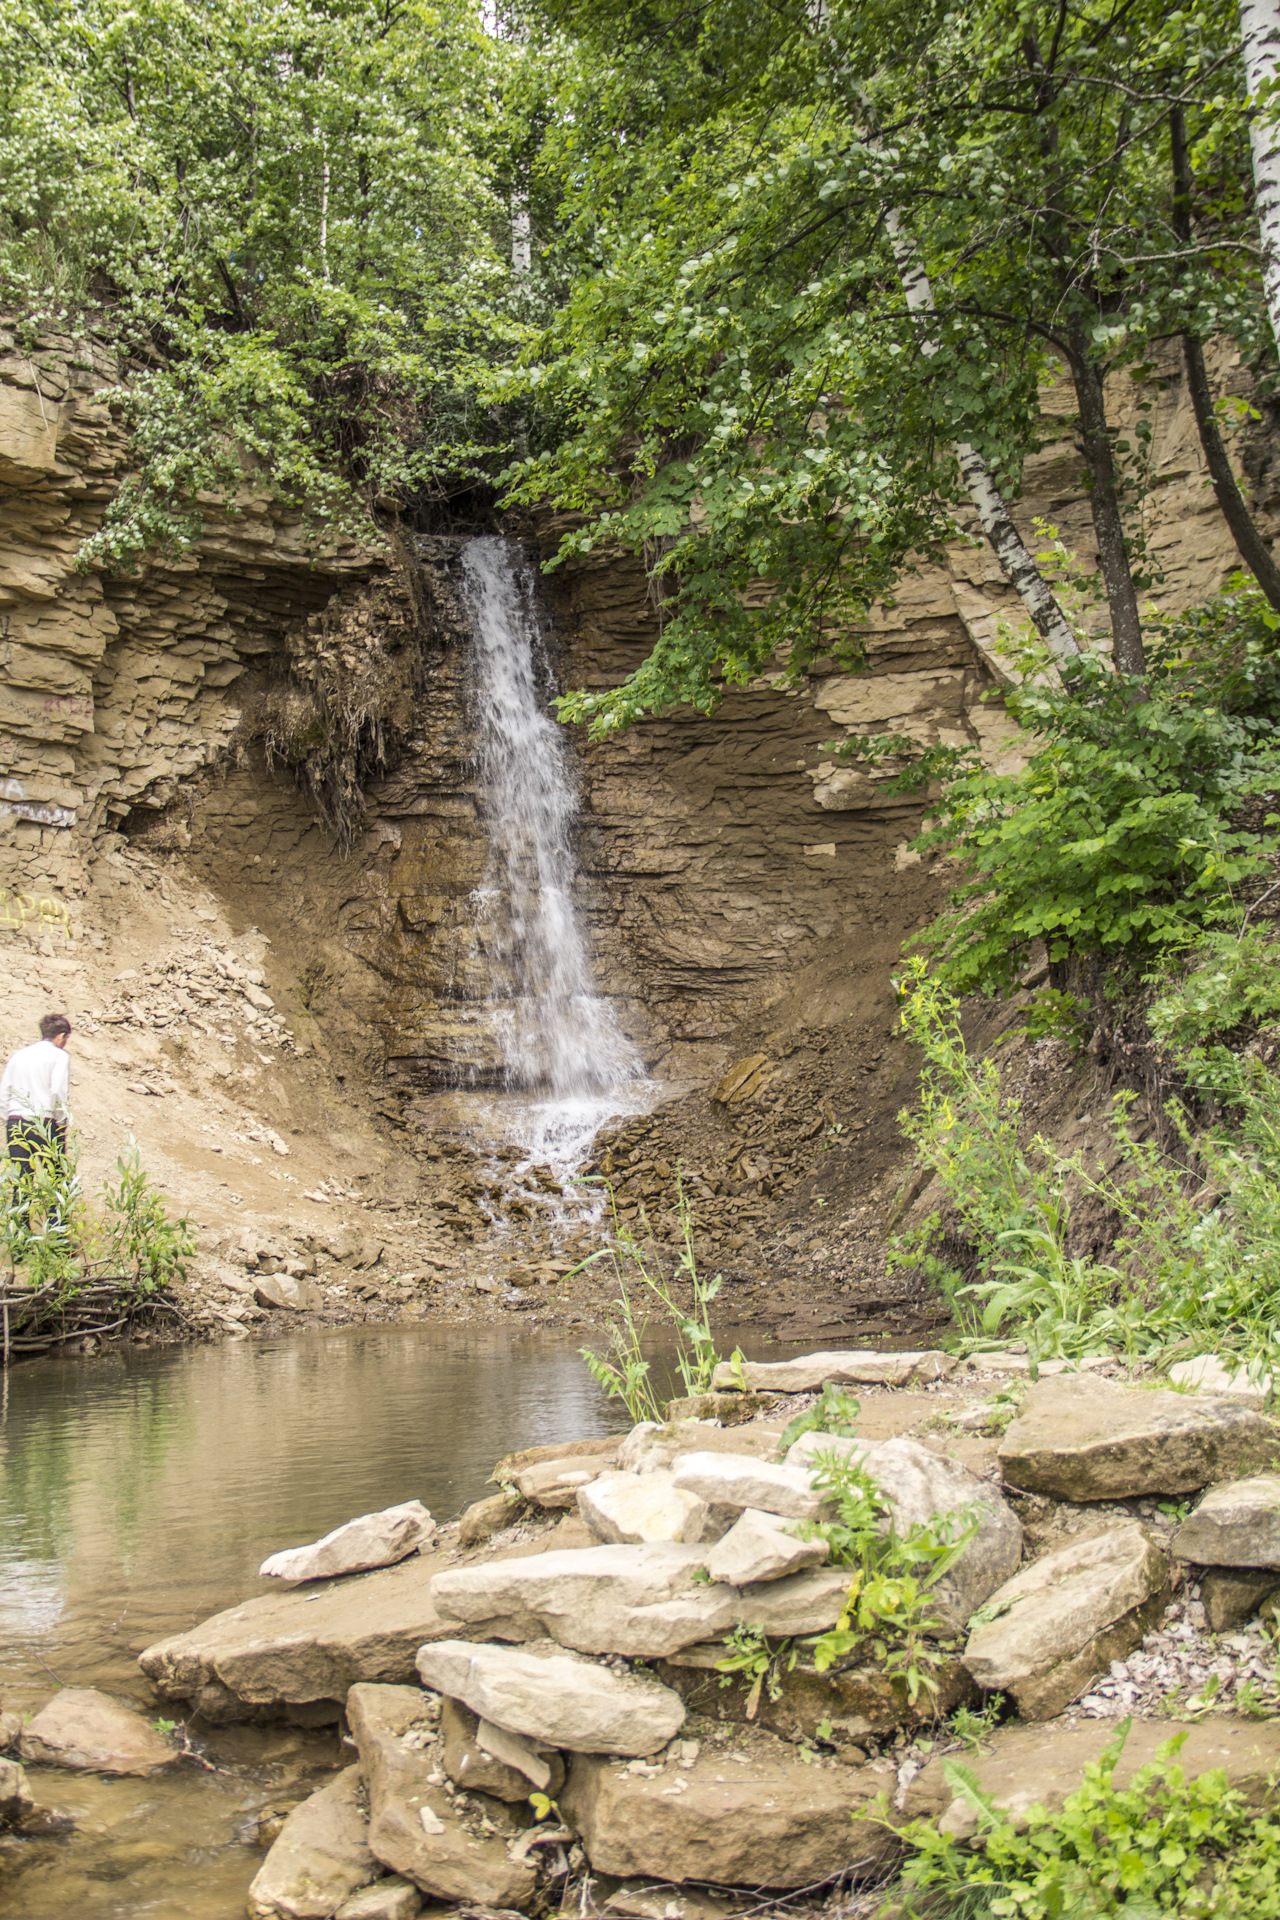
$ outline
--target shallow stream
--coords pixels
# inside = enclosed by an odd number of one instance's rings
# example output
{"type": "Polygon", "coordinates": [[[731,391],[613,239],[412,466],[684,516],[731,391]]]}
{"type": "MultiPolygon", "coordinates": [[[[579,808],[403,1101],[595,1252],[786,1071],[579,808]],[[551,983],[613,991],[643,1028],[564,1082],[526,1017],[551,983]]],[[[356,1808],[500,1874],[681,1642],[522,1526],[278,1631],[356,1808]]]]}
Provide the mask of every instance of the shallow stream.
{"type": "MultiPolygon", "coordinates": [[[[143,1647],[269,1587],[255,1572],[268,1551],[312,1539],[353,1515],[417,1497],[442,1521],[481,1495],[495,1459],[517,1448],[601,1432],[627,1422],[621,1406],[604,1402],[577,1354],[577,1340],[500,1329],[385,1327],[322,1332],[284,1340],[34,1362],[14,1369],[0,1385],[0,1684],[4,1709],[31,1712],[61,1684],[101,1687],[158,1713],[135,1658],[143,1647]]],[[[203,1745],[214,1774],[184,1764],[167,1778],[137,1782],[32,1768],[28,1776],[39,1803],[71,1812],[77,1825],[66,1838],[18,1842],[0,1862],[0,1913],[10,1920],[241,1920],[248,1883],[261,1861],[257,1821],[294,1801],[338,1761],[337,1737],[282,1727],[213,1729],[203,1745]]]]}

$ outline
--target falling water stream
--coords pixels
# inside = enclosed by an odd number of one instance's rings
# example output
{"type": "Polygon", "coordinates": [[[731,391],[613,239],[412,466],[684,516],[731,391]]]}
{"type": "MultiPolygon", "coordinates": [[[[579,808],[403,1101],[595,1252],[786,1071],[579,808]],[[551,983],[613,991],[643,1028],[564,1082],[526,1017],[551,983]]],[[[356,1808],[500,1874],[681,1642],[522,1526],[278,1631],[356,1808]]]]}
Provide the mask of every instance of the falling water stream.
{"type": "Polygon", "coordinates": [[[480,726],[480,765],[484,815],[490,842],[489,868],[474,903],[492,966],[491,1018],[502,1050],[506,1102],[489,1107],[490,1124],[525,1148],[524,1166],[546,1164],[561,1180],[570,1179],[606,1118],[643,1107],[653,1091],[638,1053],[619,1025],[613,1005],[595,986],[577,901],[575,833],[578,805],[567,736],[546,711],[544,689],[549,677],[532,569],[514,542],[478,537],[464,548],[463,571],[474,624],[473,675],[480,726]]]}

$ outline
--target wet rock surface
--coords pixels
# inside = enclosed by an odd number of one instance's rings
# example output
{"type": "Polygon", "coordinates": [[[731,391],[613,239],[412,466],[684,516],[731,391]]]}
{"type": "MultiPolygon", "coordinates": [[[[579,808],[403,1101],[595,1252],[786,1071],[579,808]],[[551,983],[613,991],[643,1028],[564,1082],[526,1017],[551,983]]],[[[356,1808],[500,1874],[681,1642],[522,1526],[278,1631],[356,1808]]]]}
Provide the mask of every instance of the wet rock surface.
{"type": "Polygon", "coordinates": [[[76,1770],[125,1775],[152,1775],[173,1764],[177,1754],[173,1744],[159,1733],[135,1710],[94,1689],[63,1688],[24,1726],[18,1745],[23,1760],[76,1770]]]}
{"type": "Polygon", "coordinates": [[[361,1798],[359,1768],[350,1766],[292,1810],[250,1885],[248,1907],[253,1920],[330,1920],[358,1890],[366,1888],[381,1872],[368,1844],[368,1817],[361,1798]]]}

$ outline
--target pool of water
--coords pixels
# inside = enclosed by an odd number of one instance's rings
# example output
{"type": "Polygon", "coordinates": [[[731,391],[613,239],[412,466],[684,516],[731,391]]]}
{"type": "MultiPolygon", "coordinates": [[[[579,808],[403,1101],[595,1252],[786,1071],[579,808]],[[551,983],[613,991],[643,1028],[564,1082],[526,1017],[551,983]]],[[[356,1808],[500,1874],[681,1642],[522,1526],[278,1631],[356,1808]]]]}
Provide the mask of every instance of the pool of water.
{"type": "MultiPolygon", "coordinates": [[[[335,1330],[273,1341],[37,1361],[13,1369],[0,1386],[0,1691],[5,1709],[31,1712],[60,1684],[96,1686],[157,1711],[135,1658],[144,1646],[268,1587],[255,1572],[267,1552],[314,1538],[355,1514],[418,1497],[442,1520],[481,1495],[495,1459],[514,1449],[627,1425],[625,1410],[602,1397],[577,1354],[577,1339],[496,1329],[442,1329],[414,1326],[335,1330]]],[[[335,1736],[281,1728],[231,1728],[211,1733],[206,1751],[217,1772],[183,1770],[154,1781],[111,1781],[53,1770],[28,1770],[38,1801],[71,1812],[77,1824],[67,1838],[24,1840],[0,1851],[0,1915],[38,1920],[238,1920],[262,1853],[253,1841],[259,1814],[294,1800],[339,1759],[335,1736]]]]}

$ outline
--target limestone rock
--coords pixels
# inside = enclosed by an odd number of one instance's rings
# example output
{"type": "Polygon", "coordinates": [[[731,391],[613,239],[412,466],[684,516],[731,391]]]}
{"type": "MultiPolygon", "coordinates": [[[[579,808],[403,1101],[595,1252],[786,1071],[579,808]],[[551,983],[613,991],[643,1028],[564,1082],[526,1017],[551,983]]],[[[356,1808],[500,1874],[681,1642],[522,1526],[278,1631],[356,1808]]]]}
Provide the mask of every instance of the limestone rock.
{"type": "Polygon", "coordinates": [[[718,1897],[696,1890],[684,1889],[668,1884],[655,1885],[650,1881],[633,1881],[620,1886],[604,1904],[603,1913],[617,1920],[720,1920],[733,1912],[734,1904],[726,1895],[718,1897]]]}
{"type": "Polygon", "coordinates": [[[1177,1386],[1220,1397],[1229,1397],[1259,1409],[1265,1406],[1272,1384],[1271,1377],[1266,1375],[1251,1380],[1248,1367],[1239,1364],[1228,1366],[1216,1355],[1202,1355],[1189,1360],[1178,1362],[1169,1368],[1169,1379],[1177,1386]]]}
{"type": "Polygon", "coordinates": [[[811,1433],[802,1436],[789,1451],[786,1463],[809,1467],[825,1452],[853,1458],[863,1466],[889,1502],[895,1528],[902,1534],[941,1515],[969,1513],[978,1520],[978,1531],[950,1571],[931,1590],[931,1603],[949,1623],[962,1628],[971,1614],[1017,1571],[1022,1558],[1023,1527],[1001,1495],[962,1466],[905,1435],[877,1443],[811,1433]]]}
{"type": "Polygon", "coordinates": [[[1135,1388],[1092,1377],[1067,1375],[1035,1385],[998,1447],[1005,1480],[1018,1488],[1076,1502],[1189,1491],[1271,1465],[1280,1455],[1276,1428],[1259,1413],[1234,1401],[1135,1388]]]}
{"type": "Polygon", "coordinates": [[[457,1812],[444,1788],[432,1786],[427,1778],[435,1769],[426,1697],[418,1688],[359,1684],[348,1694],[347,1711],[369,1800],[369,1843],[376,1858],[434,1898],[495,1907],[521,1907],[533,1893],[536,1873],[524,1860],[511,1861],[507,1847],[520,1828],[510,1809],[498,1800],[483,1800],[484,1817],[497,1832],[484,1833],[477,1818],[469,1821],[457,1812]]]}
{"type": "Polygon", "coordinates": [[[1213,1633],[1225,1632],[1243,1624],[1261,1609],[1264,1603],[1280,1593],[1280,1571],[1222,1568],[1205,1571],[1200,1583],[1200,1594],[1209,1631],[1213,1633]]]}
{"type": "Polygon", "coordinates": [[[964,1661],[980,1688],[1011,1692],[1024,1719],[1046,1719],[1058,1712],[1095,1676],[1138,1644],[1167,1591],[1168,1565],[1140,1526],[1133,1523],[1070,1544],[1029,1565],[996,1591],[987,1606],[992,1617],[973,1628],[965,1650],[964,1661]]]}
{"type": "Polygon", "coordinates": [[[1204,1565],[1252,1568],[1280,1568],[1280,1474],[1262,1475],[1212,1488],[1174,1535],[1171,1550],[1177,1559],[1204,1565]]]}
{"type": "Polygon", "coordinates": [[[889,1353],[871,1351],[817,1353],[772,1363],[748,1362],[718,1364],[712,1379],[713,1390],[743,1387],[747,1390],[798,1393],[818,1392],[827,1381],[839,1386],[863,1384],[895,1387],[945,1378],[959,1365],[956,1357],[938,1351],[889,1353]]]}
{"type": "Polygon", "coordinates": [[[635,1775],[618,1763],[594,1756],[575,1756],[559,1806],[579,1834],[596,1872],[759,1888],[806,1887],[852,1868],[866,1876],[894,1854],[893,1838],[867,1814],[879,1793],[892,1784],[892,1774],[820,1763],[804,1766],[792,1748],[767,1735],[755,1734],[746,1753],[731,1760],[719,1745],[704,1750],[689,1770],[664,1769],[652,1776],[635,1775]]]}
{"type": "Polygon", "coordinates": [[[259,1567],[259,1576],[300,1582],[357,1573],[396,1564],[434,1541],[436,1527],[428,1510],[419,1501],[413,1500],[345,1522],[312,1544],[271,1554],[259,1567]]]}
{"type": "Polygon", "coordinates": [[[151,1775],[171,1764],[177,1755],[172,1744],[156,1732],[141,1714],[95,1689],[66,1688],[52,1698],[25,1726],[18,1745],[23,1760],[71,1769],[122,1775],[151,1775]]]}
{"type": "Polygon", "coordinates": [[[820,1725],[830,1728],[829,1737],[839,1745],[858,1744],[869,1734],[882,1735],[901,1727],[923,1727],[963,1706],[976,1707],[982,1696],[962,1660],[945,1658],[935,1674],[938,1694],[921,1692],[913,1706],[904,1685],[872,1660],[860,1667],[843,1666],[821,1673],[801,1653],[794,1668],[782,1663],[776,1696],[769,1690],[753,1702],[751,1678],[742,1675],[726,1676],[717,1669],[725,1650],[722,1641],[701,1644],[654,1665],[658,1677],[681,1694],[691,1714],[703,1719],[759,1726],[794,1743],[816,1739],[820,1725]]]}
{"type": "Polygon", "coordinates": [[[581,1465],[592,1463],[598,1472],[616,1464],[620,1442],[619,1436],[615,1433],[525,1448],[503,1457],[496,1463],[491,1476],[492,1481],[505,1484],[514,1481],[519,1474],[531,1466],[554,1460],[575,1460],[581,1465]]]}
{"type": "Polygon", "coordinates": [[[25,1824],[33,1809],[33,1800],[27,1785],[24,1769],[19,1763],[8,1759],[0,1759],[0,1828],[19,1828],[25,1824]]]}
{"type": "Polygon", "coordinates": [[[510,1524],[520,1505],[519,1495],[513,1490],[505,1490],[497,1494],[481,1499],[466,1508],[459,1519],[458,1544],[464,1549],[479,1545],[510,1524]]]}
{"type": "Polygon", "coordinates": [[[253,1292],[256,1303],[269,1310],[281,1310],[297,1312],[317,1311],[326,1303],[321,1289],[282,1273],[274,1273],[255,1278],[253,1292]]]}
{"type": "MultiPolygon", "coordinates": [[[[1086,1765],[1096,1762],[1115,1736],[1115,1721],[1084,1721],[1077,1725],[1056,1727],[1049,1741],[1044,1729],[1010,1725],[996,1729],[978,1755],[965,1755],[965,1763],[977,1774],[981,1791],[992,1796],[997,1807],[1016,1818],[1037,1804],[1054,1814],[1081,1784],[1086,1765]]],[[[1218,1767],[1251,1804],[1260,1805],[1271,1796],[1271,1782],[1280,1764],[1280,1722],[1247,1721],[1233,1716],[1213,1716],[1189,1724],[1163,1719],[1134,1721],[1115,1770],[1115,1786],[1125,1789],[1138,1769],[1154,1761],[1159,1747],[1180,1733],[1186,1736],[1176,1758],[1189,1780],[1218,1767]]],[[[954,1837],[965,1838],[976,1830],[976,1818],[967,1802],[955,1799],[945,1776],[943,1758],[931,1760],[907,1790],[905,1817],[935,1821],[954,1837]]]]}
{"type": "Polygon", "coordinates": [[[681,1419],[660,1425],[651,1422],[641,1423],[626,1435],[618,1448],[617,1465],[621,1470],[643,1474],[669,1469],[677,1458],[695,1451],[712,1451],[751,1455],[773,1461],[782,1427],[758,1424],[730,1431],[698,1420],[681,1419]]]}
{"type": "Polygon", "coordinates": [[[415,1920],[422,1907],[422,1899],[417,1887],[399,1876],[389,1876],[353,1894],[338,1910],[334,1920],[415,1920]]]}
{"type": "Polygon", "coordinates": [[[783,1465],[746,1455],[694,1452],[677,1459],[672,1474],[674,1487],[697,1495],[709,1505],[718,1505],[737,1509],[754,1508],[786,1518],[817,1520],[824,1511],[824,1496],[813,1487],[808,1471],[797,1466],[783,1465]]]}
{"type": "Polygon", "coordinates": [[[657,1472],[646,1475],[609,1471],[578,1490],[576,1497],[579,1514],[596,1535],[605,1543],[636,1543],[648,1541],[700,1541],[709,1516],[707,1506],[697,1495],[676,1487],[670,1473],[657,1472]]]}
{"type": "Polygon", "coordinates": [[[542,1750],[512,1734],[505,1734],[483,1722],[461,1702],[445,1697],[441,1709],[441,1732],[443,1743],[443,1771],[461,1788],[482,1792],[509,1803],[523,1803],[533,1789],[555,1795],[563,1782],[564,1770],[558,1753],[549,1748],[542,1750]]]}
{"type": "Polygon", "coordinates": [[[535,1463],[519,1471],[514,1478],[521,1497],[542,1509],[556,1510],[574,1507],[580,1490],[596,1479],[603,1469],[598,1462],[571,1457],[535,1463]]]}
{"type": "Polygon", "coordinates": [[[472,1626],[471,1639],[490,1638],[482,1623],[500,1617],[507,1623],[498,1638],[531,1640],[546,1636],[582,1653],[618,1653],[627,1657],[656,1658],[725,1632],[740,1618],[774,1635],[820,1632],[839,1617],[848,1583],[848,1574],[818,1569],[745,1592],[694,1578],[705,1562],[705,1549],[676,1542],[562,1550],[525,1558],[449,1569],[435,1576],[432,1592],[441,1616],[472,1626]]]}
{"type": "MultiPolygon", "coordinates": [[[[189,1701],[213,1720],[243,1719],[256,1707],[343,1700],[350,1686],[358,1681],[401,1682],[415,1679],[415,1655],[424,1641],[470,1634],[453,1616],[444,1617],[431,1598],[431,1586],[444,1561],[435,1553],[410,1557],[399,1565],[342,1581],[310,1595],[300,1590],[266,1594],[220,1613],[188,1631],[154,1644],[142,1653],[139,1664],[165,1698],[189,1701]]],[[[476,1618],[476,1637],[504,1634],[505,1622],[476,1618]]]]}
{"type": "Polygon", "coordinates": [[[678,1696],[657,1682],[638,1675],[621,1675],[568,1653],[531,1651],[457,1641],[440,1641],[422,1648],[417,1667],[425,1685],[465,1704],[480,1717],[548,1746],[580,1752],[645,1756],[666,1745],[683,1723],[686,1711],[678,1696]]]}
{"type": "Polygon", "coordinates": [[[707,1569],[713,1581],[739,1586],[771,1581],[824,1562],[830,1550],[824,1539],[801,1540],[772,1514],[748,1507],[707,1556],[707,1569]]]}
{"type": "Polygon", "coordinates": [[[368,1845],[367,1818],[359,1799],[360,1769],[352,1765],[292,1810],[249,1887],[248,1910],[254,1920],[272,1920],[278,1915],[290,1920],[329,1920],[357,1889],[366,1888],[379,1871],[368,1845]]]}

